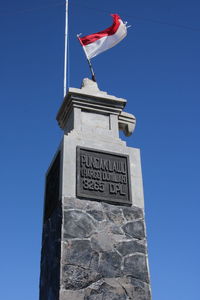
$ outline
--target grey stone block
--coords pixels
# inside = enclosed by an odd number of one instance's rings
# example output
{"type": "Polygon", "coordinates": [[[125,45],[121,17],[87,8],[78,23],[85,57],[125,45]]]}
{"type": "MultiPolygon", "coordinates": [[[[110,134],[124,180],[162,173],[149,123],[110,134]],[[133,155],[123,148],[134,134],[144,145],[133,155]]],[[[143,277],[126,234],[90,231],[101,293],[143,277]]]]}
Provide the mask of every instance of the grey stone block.
{"type": "Polygon", "coordinates": [[[66,290],[68,289],[77,290],[85,288],[94,282],[99,280],[101,278],[101,274],[98,273],[89,269],[77,266],[71,265],[64,265],[63,270],[63,286],[66,290]]]}
{"type": "Polygon", "coordinates": [[[121,207],[119,208],[120,207],[115,207],[111,205],[112,206],[104,205],[106,215],[107,215],[108,220],[116,224],[117,225],[123,225],[125,220],[123,214],[121,207]]]}
{"type": "Polygon", "coordinates": [[[145,241],[141,241],[133,240],[131,241],[127,241],[121,242],[116,245],[116,250],[123,256],[125,256],[136,253],[137,252],[146,254],[146,246],[144,242],[145,241]]]}
{"type": "Polygon", "coordinates": [[[145,238],[145,234],[144,221],[142,220],[138,220],[140,221],[130,222],[128,223],[123,226],[122,227],[122,228],[127,236],[130,237],[141,239],[145,238]]]}
{"type": "Polygon", "coordinates": [[[64,237],[65,239],[72,238],[86,238],[90,236],[95,230],[95,225],[93,219],[86,212],[74,210],[69,210],[71,211],[65,211],[64,214],[64,237]]]}
{"type": "Polygon", "coordinates": [[[91,248],[91,244],[89,240],[72,240],[65,243],[64,242],[63,249],[63,265],[72,265],[85,268],[91,268],[92,270],[96,270],[98,265],[99,255],[98,253],[91,248]]]}
{"type": "Polygon", "coordinates": [[[98,299],[107,300],[127,300],[127,296],[126,292],[122,286],[114,280],[110,279],[103,279],[105,280],[101,280],[95,284],[91,285],[86,291],[85,299],[83,300],[94,300],[98,299]]]}
{"type": "Polygon", "coordinates": [[[134,221],[138,219],[142,219],[144,217],[143,210],[137,207],[138,208],[134,207],[122,207],[123,212],[124,216],[127,221],[134,221]]]}
{"type": "Polygon", "coordinates": [[[113,278],[118,277],[121,275],[121,267],[122,259],[120,255],[116,252],[112,251],[114,252],[104,252],[101,254],[99,266],[98,270],[103,276],[104,277],[109,277],[113,278]]]}
{"type": "Polygon", "coordinates": [[[149,278],[147,265],[147,261],[146,256],[139,254],[134,254],[124,258],[124,266],[123,271],[124,275],[128,275],[141,280],[145,282],[149,283],[149,278]]]}
{"type": "Polygon", "coordinates": [[[84,288],[83,290],[68,290],[62,289],[60,292],[59,299],[64,300],[85,300],[85,292],[84,288]]]}
{"type": "Polygon", "coordinates": [[[87,210],[88,215],[89,214],[98,221],[103,221],[105,218],[104,213],[101,211],[93,209],[94,210],[87,210]]]}
{"type": "Polygon", "coordinates": [[[130,297],[127,299],[136,300],[150,300],[151,298],[150,285],[142,281],[137,279],[130,276],[127,277],[119,278],[116,279],[119,283],[126,291],[128,297],[130,297]]]}

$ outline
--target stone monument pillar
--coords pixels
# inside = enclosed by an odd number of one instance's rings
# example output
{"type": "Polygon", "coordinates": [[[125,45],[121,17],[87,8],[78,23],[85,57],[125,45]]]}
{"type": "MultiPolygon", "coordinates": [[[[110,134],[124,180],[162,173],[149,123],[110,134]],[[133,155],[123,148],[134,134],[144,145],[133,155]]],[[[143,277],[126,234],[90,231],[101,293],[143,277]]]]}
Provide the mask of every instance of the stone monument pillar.
{"type": "Polygon", "coordinates": [[[105,92],[100,91],[96,83],[88,79],[83,79],[82,89],[70,88],[57,115],[57,120],[64,133],[63,139],[46,174],[46,181],[41,263],[40,288],[40,300],[147,300],[151,300],[144,214],[144,205],[140,153],[139,149],[127,147],[125,142],[119,138],[119,130],[123,130],[126,136],[132,135],[135,125],[135,117],[123,111],[127,100],[109,95],[105,92]]]}

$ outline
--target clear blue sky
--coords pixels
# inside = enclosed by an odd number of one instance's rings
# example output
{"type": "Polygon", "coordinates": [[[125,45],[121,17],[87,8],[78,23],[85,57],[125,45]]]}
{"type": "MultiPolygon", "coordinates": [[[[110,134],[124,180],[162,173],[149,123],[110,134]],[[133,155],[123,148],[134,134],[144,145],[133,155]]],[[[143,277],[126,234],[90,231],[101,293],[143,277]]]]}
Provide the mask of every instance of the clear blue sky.
{"type": "MultiPolygon", "coordinates": [[[[109,13],[117,13],[131,24],[127,38],[117,46],[93,59],[94,66],[99,86],[103,90],[128,100],[127,111],[134,114],[137,118],[136,132],[127,141],[129,146],[141,148],[146,210],[146,215],[153,300],[195,300],[200,299],[199,287],[200,215],[200,141],[199,137],[200,117],[200,2],[196,0],[130,0],[118,1],[70,0],[70,86],[79,88],[83,78],[90,76],[87,64],[81,48],[76,39],[76,33],[88,34],[104,29],[112,23],[109,13]]],[[[6,1],[0,0],[0,77],[1,121],[0,132],[1,148],[0,165],[1,187],[0,234],[1,238],[0,255],[0,300],[38,300],[39,273],[44,183],[44,174],[61,139],[62,133],[54,119],[62,101],[63,91],[64,19],[64,1],[56,0],[14,0],[6,1]]]]}

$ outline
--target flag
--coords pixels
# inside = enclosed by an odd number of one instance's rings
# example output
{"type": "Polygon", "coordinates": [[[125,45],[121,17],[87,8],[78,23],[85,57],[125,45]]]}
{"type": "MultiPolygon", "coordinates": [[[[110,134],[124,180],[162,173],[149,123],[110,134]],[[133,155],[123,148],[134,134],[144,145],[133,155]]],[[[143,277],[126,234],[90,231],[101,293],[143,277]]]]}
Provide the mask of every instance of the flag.
{"type": "Polygon", "coordinates": [[[124,24],[119,15],[115,14],[112,14],[113,22],[112,26],[100,32],[85,36],[81,38],[78,35],[78,38],[88,59],[90,59],[107,50],[111,48],[117,44],[123,39],[126,37],[127,33],[127,27],[125,22],[124,24]]]}

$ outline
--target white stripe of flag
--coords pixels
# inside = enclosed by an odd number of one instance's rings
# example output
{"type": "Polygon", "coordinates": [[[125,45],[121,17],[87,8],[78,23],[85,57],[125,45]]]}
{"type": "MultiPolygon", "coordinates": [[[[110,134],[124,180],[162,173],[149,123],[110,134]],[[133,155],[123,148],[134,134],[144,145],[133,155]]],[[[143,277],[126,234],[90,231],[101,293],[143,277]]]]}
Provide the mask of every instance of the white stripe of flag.
{"type": "Polygon", "coordinates": [[[126,37],[127,33],[127,27],[126,25],[117,14],[113,14],[115,15],[112,15],[113,19],[113,25],[103,31],[93,34],[86,36],[82,38],[79,37],[79,40],[83,48],[88,59],[90,59],[107,50],[111,48],[117,44],[123,39],[126,37]]]}

